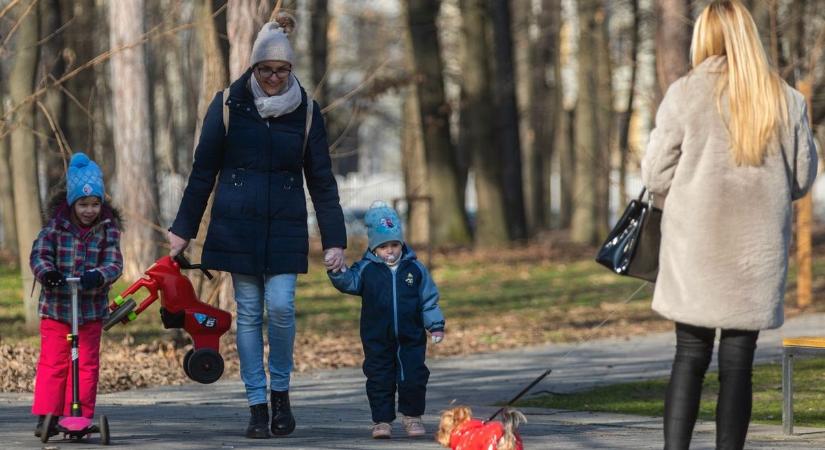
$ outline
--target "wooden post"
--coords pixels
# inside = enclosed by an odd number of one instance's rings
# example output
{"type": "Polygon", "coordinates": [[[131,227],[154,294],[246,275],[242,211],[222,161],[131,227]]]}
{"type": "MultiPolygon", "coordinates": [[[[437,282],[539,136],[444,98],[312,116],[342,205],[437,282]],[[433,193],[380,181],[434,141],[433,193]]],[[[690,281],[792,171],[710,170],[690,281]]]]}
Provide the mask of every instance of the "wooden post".
{"type": "MultiPolygon", "coordinates": [[[[812,251],[811,232],[813,203],[812,202],[812,192],[809,191],[807,195],[797,202],[797,227],[796,231],[797,245],[797,307],[804,308],[810,306],[812,302],[812,264],[811,257],[812,251]]],[[[812,107],[811,101],[812,95],[812,84],[809,76],[797,83],[797,88],[805,97],[808,103],[809,123],[812,119],[811,115],[812,107]]]]}

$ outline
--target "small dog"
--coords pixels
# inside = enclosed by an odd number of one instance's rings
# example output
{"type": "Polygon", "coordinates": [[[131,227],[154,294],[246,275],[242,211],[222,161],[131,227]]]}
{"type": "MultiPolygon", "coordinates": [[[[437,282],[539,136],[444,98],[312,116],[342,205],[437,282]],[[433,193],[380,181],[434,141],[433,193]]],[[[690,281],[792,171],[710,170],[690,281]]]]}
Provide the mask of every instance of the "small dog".
{"type": "Polygon", "coordinates": [[[521,412],[505,408],[501,414],[503,420],[486,422],[480,419],[473,419],[471,408],[464,406],[457,406],[442,413],[438,430],[436,434],[436,441],[444,447],[454,450],[523,450],[522,440],[518,432],[518,427],[520,423],[526,422],[526,418],[521,412]]]}

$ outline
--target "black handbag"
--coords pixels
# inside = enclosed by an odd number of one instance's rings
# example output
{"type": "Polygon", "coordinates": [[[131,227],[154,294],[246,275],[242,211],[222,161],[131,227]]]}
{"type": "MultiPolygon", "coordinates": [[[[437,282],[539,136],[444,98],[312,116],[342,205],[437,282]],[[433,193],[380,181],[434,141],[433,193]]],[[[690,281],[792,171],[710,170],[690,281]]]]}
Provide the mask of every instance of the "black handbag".
{"type": "Polygon", "coordinates": [[[660,229],[662,212],[659,208],[653,207],[652,198],[644,201],[646,191],[644,187],[638,198],[631,201],[622,216],[610,232],[606,240],[597,253],[596,261],[618,274],[655,282],[658,273],[659,261],[659,249],[661,237],[660,229]]]}

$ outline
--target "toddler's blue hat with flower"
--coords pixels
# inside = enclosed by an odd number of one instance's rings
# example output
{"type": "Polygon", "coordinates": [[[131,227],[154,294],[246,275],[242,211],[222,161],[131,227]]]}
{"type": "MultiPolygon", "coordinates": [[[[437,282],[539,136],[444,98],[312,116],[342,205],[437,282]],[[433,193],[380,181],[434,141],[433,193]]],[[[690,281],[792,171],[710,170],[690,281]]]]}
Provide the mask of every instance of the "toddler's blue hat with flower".
{"type": "Polygon", "coordinates": [[[365,216],[365,223],[367,230],[369,248],[373,250],[384,243],[392,241],[404,242],[403,231],[401,219],[395,210],[382,201],[375,201],[370,207],[365,216]]]}
{"type": "Polygon", "coordinates": [[[66,176],[67,186],[67,201],[70,206],[77,200],[86,196],[97,196],[103,203],[104,197],[104,190],[103,175],[100,167],[83,153],[79,152],[74,154],[71,159],[66,176]]]}

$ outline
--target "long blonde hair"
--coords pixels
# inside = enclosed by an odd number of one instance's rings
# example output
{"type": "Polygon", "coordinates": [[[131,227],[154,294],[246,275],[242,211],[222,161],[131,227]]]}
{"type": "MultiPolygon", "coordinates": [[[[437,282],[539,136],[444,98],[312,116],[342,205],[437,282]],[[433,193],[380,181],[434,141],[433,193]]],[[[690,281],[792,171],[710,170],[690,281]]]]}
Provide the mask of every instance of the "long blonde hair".
{"type": "Polygon", "coordinates": [[[717,90],[717,106],[722,113],[720,100],[723,92],[727,91],[730,104],[730,121],[728,125],[734,162],[738,165],[762,166],[770,142],[776,135],[780,126],[788,123],[787,101],[784,89],[784,82],[774,69],[770,67],[753,18],[742,3],[738,0],[714,0],[701,13],[694,27],[691,48],[692,66],[696,67],[709,57],[717,55],[727,56],[727,77],[721,77],[717,90]]]}

